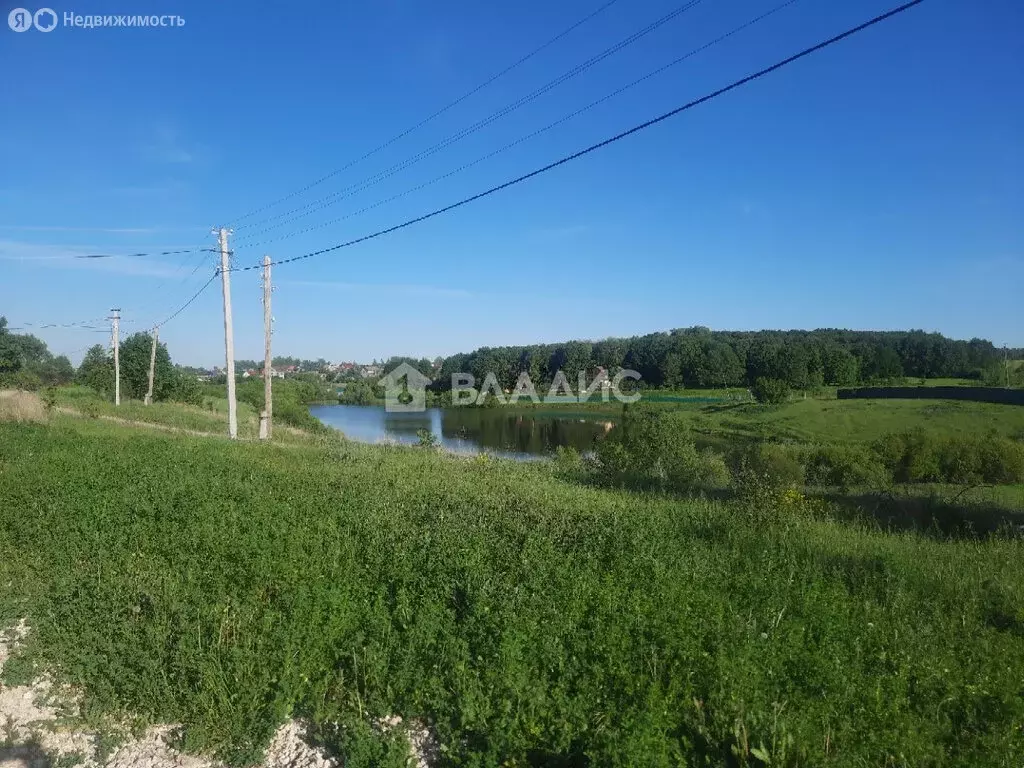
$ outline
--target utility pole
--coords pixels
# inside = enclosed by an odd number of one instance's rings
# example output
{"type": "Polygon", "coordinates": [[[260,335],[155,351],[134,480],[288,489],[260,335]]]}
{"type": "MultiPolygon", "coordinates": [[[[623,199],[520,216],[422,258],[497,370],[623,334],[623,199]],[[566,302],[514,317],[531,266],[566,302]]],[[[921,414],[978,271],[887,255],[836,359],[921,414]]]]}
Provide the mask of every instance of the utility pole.
{"type": "Polygon", "coordinates": [[[1008,350],[1005,344],[1004,346],[1004,369],[1005,387],[1009,389],[1009,380],[1008,357],[1008,350]]]}
{"type": "Polygon", "coordinates": [[[148,387],[144,402],[147,406],[152,404],[153,391],[154,387],[155,360],[158,341],[158,327],[154,327],[152,337],[150,363],[148,377],[148,387]]]}
{"type": "Polygon", "coordinates": [[[270,439],[272,434],[272,357],[271,342],[272,328],[271,299],[272,288],[271,279],[271,260],[269,255],[265,255],[263,263],[263,299],[265,342],[264,379],[265,397],[265,411],[261,414],[260,439],[270,439]]]}
{"type": "Polygon", "coordinates": [[[120,389],[119,366],[119,316],[120,308],[111,308],[112,315],[108,319],[112,320],[112,341],[115,377],[115,406],[120,406],[120,389]]]}
{"type": "Polygon", "coordinates": [[[231,231],[225,228],[221,228],[213,232],[218,235],[220,255],[220,271],[222,278],[225,340],[229,433],[230,439],[237,439],[237,411],[233,335],[230,288],[230,272],[228,242],[228,237],[231,231]]]}

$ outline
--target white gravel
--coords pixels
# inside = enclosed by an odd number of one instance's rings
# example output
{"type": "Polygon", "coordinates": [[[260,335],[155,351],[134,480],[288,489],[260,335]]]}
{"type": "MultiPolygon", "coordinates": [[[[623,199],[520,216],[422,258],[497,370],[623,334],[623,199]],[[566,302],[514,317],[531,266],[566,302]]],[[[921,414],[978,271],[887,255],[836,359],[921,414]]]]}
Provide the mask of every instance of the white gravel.
{"type": "MultiPolygon", "coordinates": [[[[181,753],[168,746],[166,738],[175,728],[170,725],[150,727],[140,739],[129,739],[112,754],[100,762],[96,753],[97,734],[78,730],[59,721],[61,714],[76,710],[75,695],[70,691],[55,691],[50,680],[43,677],[29,685],[9,687],[0,683],[0,768],[47,768],[54,759],[76,754],[78,764],[87,768],[222,768],[216,761],[181,753]],[[2,743],[9,736],[14,743],[13,747],[3,748],[2,743]]],[[[301,722],[293,720],[280,727],[266,751],[263,768],[340,768],[339,761],[310,746],[306,741],[307,726],[301,722]]],[[[408,765],[417,768],[429,768],[437,755],[436,740],[428,727],[418,721],[403,725],[401,718],[396,716],[377,722],[382,732],[404,726],[412,747],[408,765]]],[[[26,637],[28,630],[23,620],[16,627],[0,633],[0,671],[20,641],[26,637]]]]}

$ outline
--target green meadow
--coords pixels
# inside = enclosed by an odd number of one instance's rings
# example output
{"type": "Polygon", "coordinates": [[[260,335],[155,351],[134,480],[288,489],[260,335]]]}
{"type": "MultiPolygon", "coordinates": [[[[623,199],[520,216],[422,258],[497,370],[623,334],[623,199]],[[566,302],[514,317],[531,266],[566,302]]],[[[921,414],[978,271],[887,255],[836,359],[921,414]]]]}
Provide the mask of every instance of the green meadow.
{"type": "MultiPolygon", "coordinates": [[[[162,432],[57,413],[38,423],[0,423],[0,620],[9,625],[24,617],[32,630],[24,650],[8,667],[8,678],[48,672],[82,691],[85,715],[182,724],[179,746],[242,765],[257,761],[275,728],[291,716],[310,721],[316,741],[354,766],[405,765],[401,737],[375,732],[372,719],[396,714],[429,722],[441,743],[442,765],[483,766],[785,765],[1016,766],[1024,764],[1024,542],[1010,531],[986,537],[942,536],[931,530],[893,531],[791,489],[731,495],[604,487],[581,478],[571,460],[525,463],[452,457],[433,450],[352,444],[336,436],[297,437],[287,444],[230,441],[162,432]]],[[[866,438],[880,429],[871,409],[836,415],[827,403],[807,402],[750,416],[746,422],[809,436],[847,428],[866,438]]],[[[968,417],[1008,434],[1018,427],[972,404],[966,414],[958,407],[925,416],[955,435],[968,417]]],[[[886,421],[908,419],[918,403],[886,404],[886,421]]],[[[692,413],[728,430],[735,411],[692,413]]]]}

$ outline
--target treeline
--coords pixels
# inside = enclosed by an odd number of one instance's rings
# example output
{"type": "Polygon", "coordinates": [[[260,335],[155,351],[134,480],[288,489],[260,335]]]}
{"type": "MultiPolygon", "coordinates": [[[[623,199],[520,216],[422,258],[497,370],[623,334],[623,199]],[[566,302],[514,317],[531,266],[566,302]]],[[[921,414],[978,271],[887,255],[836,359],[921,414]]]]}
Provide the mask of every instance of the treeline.
{"type": "Polygon", "coordinates": [[[453,373],[471,373],[480,383],[492,371],[504,388],[511,388],[522,371],[528,373],[534,383],[551,381],[556,371],[562,370],[574,386],[581,371],[591,376],[603,368],[611,375],[622,368],[640,372],[644,388],[714,388],[750,386],[760,379],[782,381],[794,390],[808,390],[823,386],[851,386],[862,383],[889,383],[905,378],[961,377],[998,383],[1003,355],[990,341],[975,338],[965,342],[918,330],[881,332],[833,329],[747,332],[713,331],[702,326],[640,336],[528,346],[487,347],[446,358],[434,386],[448,389],[453,373]]]}
{"type": "MultiPolygon", "coordinates": [[[[272,357],[271,366],[275,368],[285,368],[293,366],[303,371],[319,371],[328,367],[330,363],[325,359],[309,360],[287,356],[272,357]]],[[[263,370],[264,360],[242,359],[235,361],[236,371],[255,370],[263,370]]]]}
{"type": "MultiPolygon", "coordinates": [[[[198,405],[202,403],[201,388],[196,376],[187,369],[176,366],[172,363],[166,344],[158,342],[155,355],[153,397],[154,401],[172,401],[198,405]]],[[[122,398],[143,400],[147,392],[152,344],[151,334],[140,332],[129,336],[119,344],[120,385],[122,398]]],[[[95,391],[104,397],[112,398],[114,393],[114,368],[111,350],[98,344],[88,350],[75,374],[74,381],[95,391]]]]}
{"type": "Polygon", "coordinates": [[[69,383],[74,378],[75,370],[67,356],[55,356],[49,351],[45,342],[30,334],[17,334],[8,330],[8,323],[5,317],[0,316],[0,387],[9,387],[23,389],[37,389],[41,387],[69,383]]]}

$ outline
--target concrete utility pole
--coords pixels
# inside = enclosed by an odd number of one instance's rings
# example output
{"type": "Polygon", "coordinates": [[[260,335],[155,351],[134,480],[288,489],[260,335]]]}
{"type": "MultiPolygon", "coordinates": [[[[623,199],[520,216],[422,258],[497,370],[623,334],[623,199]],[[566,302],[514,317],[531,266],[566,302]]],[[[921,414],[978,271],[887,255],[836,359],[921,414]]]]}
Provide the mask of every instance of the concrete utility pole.
{"type": "Polygon", "coordinates": [[[261,415],[260,434],[260,439],[270,439],[272,434],[272,356],[271,343],[272,329],[271,296],[272,291],[271,276],[271,260],[269,255],[265,255],[263,263],[263,298],[265,342],[264,381],[265,389],[265,408],[261,415]]]}
{"type": "Polygon", "coordinates": [[[214,231],[218,236],[221,260],[220,265],[220,271],[222,279],[224,315],[227,387],[229,430],[230,439],[237,439],[237,411],[233,335],[230,288],[230,272],[228,242],[228,236],[232,232],[224,227],[214,231]]]}
{"type": "Polygon", "coordinates": [[[150,363],[148,377],[148,387],[144,402],[147,406],[152,404],[153,391],[154,387],[155,361],[158,339],[158,327],[153,329],[152,336],[150,363]]]}
{"type": "Polygon", "coordinates": [[[119,366],[119,316],[120,308],[111,309],[112,314],[109,319],[112,321],[112,342],[114,363],[115,381],[115,406],[120,406],[120,389],[119,366]]]}

